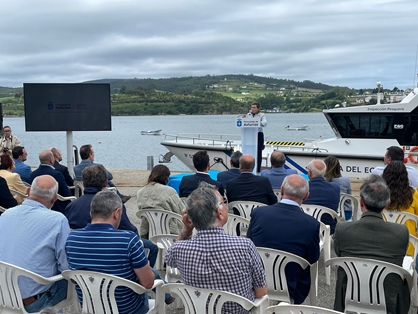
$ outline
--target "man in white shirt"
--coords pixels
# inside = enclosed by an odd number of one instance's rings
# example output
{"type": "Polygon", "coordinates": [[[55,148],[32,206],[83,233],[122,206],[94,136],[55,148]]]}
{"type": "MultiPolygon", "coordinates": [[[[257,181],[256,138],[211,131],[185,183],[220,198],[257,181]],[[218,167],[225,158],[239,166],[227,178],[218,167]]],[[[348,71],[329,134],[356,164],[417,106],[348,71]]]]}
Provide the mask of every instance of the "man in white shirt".
{"type": "Polygon", "coordinates": [[[250,112],[246,115],[253,117],[259,117],[261,126],[258,130],[258,134],[257,153],[257,163],[256,171],[258,174],[261,170],[262,154],[263,149],[264,151],[264,140],[263,127],[267,127],[267,121],[264,113],[260,113],[260,104],[258,103],[254,103],[251,106],[251,108],[250,112]]]}
{"type": "MultiPolygon", "coordinates": [[[[402,161],[403,163],[404,157],[404,153],[402,149],[400,147],[396,146],[390,146],[392,147],[388,147],[384,157],[384,166],[380,166],[373,169],[372,174],[375,174],[380,176],[382,175],[384,170],[388,164],[389,164],[393,161],[402,161]]],[[[416,169],[412,167],[405,165],[408,173],[409,183],[410,186],[415,189],[418,185],[418,173],[416,169]]]]}

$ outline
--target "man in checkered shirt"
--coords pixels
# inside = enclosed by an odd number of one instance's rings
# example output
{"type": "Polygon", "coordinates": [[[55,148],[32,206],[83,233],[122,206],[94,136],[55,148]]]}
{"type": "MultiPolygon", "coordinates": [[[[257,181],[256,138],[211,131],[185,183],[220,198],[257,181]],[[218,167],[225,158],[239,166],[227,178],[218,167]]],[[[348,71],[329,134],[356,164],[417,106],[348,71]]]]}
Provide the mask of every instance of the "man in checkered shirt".
{"type": "MultiPolygon", "coordinates": [[[[166,259],[166,264],[171,267],[177,267],[185,284],[199,288],[217,289],[234,293],[242,296],[252,301],[267,294],[267,289],[264,269],[259,254],[251,240],[226,234],[222,226],[227,222],[228,216],[227,208],[222,197],[215,187],[202,181],[198,188],[191,193],[186,202],[186,208],[183,212],[184,227],[177,242],[167,250],[166,259]],[[191,239],[193,228],[197,228],[197,235],[191,239]]],[[[222,313],[249,313],[239,305],[231,302],[225,304],[222,313]]]]}

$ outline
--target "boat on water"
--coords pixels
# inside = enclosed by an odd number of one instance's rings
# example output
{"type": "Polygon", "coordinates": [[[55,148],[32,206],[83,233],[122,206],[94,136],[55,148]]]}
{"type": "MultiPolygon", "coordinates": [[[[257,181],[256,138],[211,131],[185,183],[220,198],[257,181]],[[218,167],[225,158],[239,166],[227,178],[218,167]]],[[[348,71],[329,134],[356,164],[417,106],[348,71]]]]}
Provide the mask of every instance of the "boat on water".
{"type": "MultiPolygon", "coordinates": [[[[322,159],[330,155],[337,157],[341,165],[342,175],[354,178],[363,178],[368,176],[375,167],[383,165],[383,157],[388,146],[398,146],[404,149],[405,155],[404,161],[407,165],[418,169],[418,88],[416,88],[399,103],[380,104],[380,93],[376,104],[351,107],[343,107],[324,110],[323,112],[335,136],[327,139],[305,139],[299,142],[273,141],[265,141],[265,148],[263,152],[262,167],[270,167],[270,155],[275,149],[286,153],[286,166],[301,173],[306,173],[306,165],[314,158],[322,159]]],[[[219,135],[199,134],[180,134],[172,135],[166,134],[161,144],[170,151],[166,155],[174,155],[189,168],[194,171],[192,159],[194,153],[199,150],[207,150],[213,170],[225,170],[230,163],[230,157],[234,151],[241,150],[240,135],[223,134],[219,135]]],[[[168,162],[169,158],[162,160],[168,162]]]]}
{"type": "Polygon", "coordinates": [[[160,135],[160,134],[162,130],[160,129],[156,130],[143,130],[139,133],[141,133],[141,135],[160,135]]]}
{"type": "Polygon", "coordinates": [[[285,127],[286,130],[293,130],[297,131],[304,130],[302,131],[308,130],[308,125],[300,126],[295,126],[293,127],[288,125],[288,126],[285,127]]]}

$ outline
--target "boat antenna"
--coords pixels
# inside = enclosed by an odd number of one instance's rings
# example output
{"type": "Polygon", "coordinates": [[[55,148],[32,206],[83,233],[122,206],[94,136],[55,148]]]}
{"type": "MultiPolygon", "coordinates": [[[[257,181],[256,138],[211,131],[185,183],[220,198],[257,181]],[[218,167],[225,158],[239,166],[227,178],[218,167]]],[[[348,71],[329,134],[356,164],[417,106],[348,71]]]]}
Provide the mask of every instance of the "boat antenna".
{"type": "Polygon", "coordinates": [[[417,74],[418,76],[417,70],[417,66],[418,50],[418,42],[417,44],[416,55],[415,62],[414,77],[413,85],[415,89],[416,84],[415,86],[415,81],[417,74]]]}

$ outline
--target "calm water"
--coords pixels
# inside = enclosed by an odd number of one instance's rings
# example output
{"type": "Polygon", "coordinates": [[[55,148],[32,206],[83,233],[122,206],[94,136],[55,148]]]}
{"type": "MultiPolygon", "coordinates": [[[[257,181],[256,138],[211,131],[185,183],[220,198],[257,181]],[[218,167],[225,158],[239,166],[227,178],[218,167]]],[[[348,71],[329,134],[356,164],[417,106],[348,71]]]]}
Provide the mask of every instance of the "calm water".
{"type": "MultiPolygon", "coordinates": [[[[154,164],[158,164],[158,156],[168,151],[160,143],[164,136],[140,136],[140,130],[162,129],[162,133],[172,134],[185,133],[239,134],[239,130],[235,126],[235,119],[237,115],[203,115],[201,116],[148,116],[112,117],[112,131],[88,132],[73,132],[74,145],[79,147],[85,144],[92,144],[95,150],[95,162],[100,163],[109,168],[122,168],[143,170],[147,168],[147,156],[154,156],[154,164]]],[[[281,141],[298,141],[307,138],[332,137],[333,133],[322,113],[300,113],[298,114],[267,114],[268,126],[263,130],[268,140],[281,141]],[[284,129],[286,125],[294,126],[309,125],[309,131],[288,131],[284,129]]],[[[66,132],[26,132],[24,118],[4,118],[4,125],[10,125],[14,134],[19,138],[23,146],[25,146],[29,154],[26,163],[33,167],[39,165],[38,156],[39,152],[54,146],[59,147],[63,153],[64,162],[66,163],[66,132]]],[[[166,165],[172,170],[177,171],[189,170],[173,156],[172,163],[166,165]]]]}

